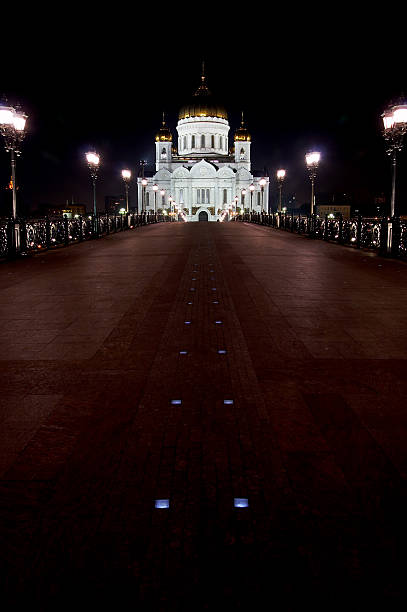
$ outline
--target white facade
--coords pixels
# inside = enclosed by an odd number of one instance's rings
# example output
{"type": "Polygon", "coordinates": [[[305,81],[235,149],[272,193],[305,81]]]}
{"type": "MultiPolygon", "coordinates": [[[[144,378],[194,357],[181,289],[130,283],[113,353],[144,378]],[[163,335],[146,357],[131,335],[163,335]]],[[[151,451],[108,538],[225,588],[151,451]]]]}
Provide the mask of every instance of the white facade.
{"type": "Polygon", "coordinates": [[[254,177],[251,172],[250,145],[250,136],[242,125],[235,135],[235,152],[231,154],[229,150],[229,124],[225,113],[217,113],[225,116],[208,116],[203,108],[192,107],[192,116],[181,115],[177,124],[178,140],[177,154],[174,150],[171,135],[163,120],[163,126],[156,138],[155,174],[145,178],[145,187],[142,186],[142,179],[138,178],[138,194],[139,210],[154,211],[164,210],[168,212],[178,209],[183,211],[186,220],[191,221],[205,220],[206,215],[208,221],[226,220],[232,213],[252,210],[257,212],[268,211],[269,189],[269,180],[267,176],[254,177]]]}

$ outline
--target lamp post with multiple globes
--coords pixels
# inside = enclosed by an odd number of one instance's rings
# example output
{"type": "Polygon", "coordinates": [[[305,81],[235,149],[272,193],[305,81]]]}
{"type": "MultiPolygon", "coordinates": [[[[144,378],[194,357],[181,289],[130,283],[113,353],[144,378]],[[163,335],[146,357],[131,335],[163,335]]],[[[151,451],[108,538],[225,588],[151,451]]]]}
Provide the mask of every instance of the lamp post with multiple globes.
{"type": "Polygon", "coordinates": [[[264,188],[267,182],[265,178],[261,178],[263,179],[260,179],[259,184],[261,188],[261,212],[263,215],[264,211],[264,188]]]}
{"type": "Polygon", "coordinates": [[[391,105],[382,115],[383,123],[383,135],[386,142],[388,155],[392,158],[392,181],[391,204],[391,218],[395,216],[396,175],[397,153],[402,150],[404,137],[407,131],[407,104],[391,105]]]}
{"type": "Polygon", "coordinates": [[[281,212],[282,208],[282,188],[286,173],[287,172],[283,169],[279,169],[276,174],[278,185],[279,191],[279,195],[278,212],[281,212]]]}
{"type": "Polygon", "coordinates": [[[154,214],[157,214],[157,192],[159,188],[158,185],[154,184],[152,188],[154,192],[154,214]]]}
{"type": "Polygon", "coordinates": [[[255,187],[253,183],[249,186],[250,194],[250,213],[252,213],[253,207],[253,193],[255,189],[255,187]]]}
{"type": "Polygon", "coordinates": [[[0,103],[0,132],[4,138],[6,151],[10,152],[11,160],[11,164],[12,200],[12,215],[14,222],[17,217],[16,177],[16,159],[20,154],[21,145],[25,135],[25,130],[27,115],[21,110],[19,106],[12,107],[5,103],[0,103]]]}
{"type": "Polygon", "coordinates": [[[144,213],[146,205],[145,206],[146,194],[146,187],[148,183],[147,179],[143,178],[142,179],[141,183],[142,185],[142,208],[141,212],[144,213]]]}
{"type": "Polygon", "coordinates": [[[321,155],[319,152],[314,151],[306,154],[305,159],[306,157],[306,164],[308,169],[309,175],[311,182],[311,205],[310,210],[312,216],[314,214],[315,202],[315,182],[317,170],[319,163],[321,155]]]}
{"type": "Polygon", "coordinates": [[[245,197],[247,193],[247,191],[244,187],[241,191],[241,201],[242,207],[241,205],[242,211],[243,215],[245,211],[245,197]]]}
{"type": "Polygon", "coordinates": [[[100,157],[95,151],[91,151],[85,154],[86,159],[90,173],[91,178],[93,187],[93,207],[94,223],[96,224],[97,207],[96,206],[96,182],[100,165],[100,157]]]}
{"type": "Polygon", "coordinates": [[[123,169],[121,175],[122,173],[122,178],[124,182],[125,187],[126,199],[126,213],[130,212],[129,211],[129,185],[131,178],[131,171],[127,169],[123,169]]]}

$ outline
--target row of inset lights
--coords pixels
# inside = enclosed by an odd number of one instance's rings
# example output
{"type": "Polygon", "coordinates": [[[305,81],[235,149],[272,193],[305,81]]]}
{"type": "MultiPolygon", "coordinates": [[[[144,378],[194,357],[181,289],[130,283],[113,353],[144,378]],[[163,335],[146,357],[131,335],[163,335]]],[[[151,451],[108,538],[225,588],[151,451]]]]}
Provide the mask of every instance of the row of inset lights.
{"type": "MultiPolygon", "coordinates": [[[[170,505],[170,499],[168,498],[165,498],[161,499],[156,499],[154,504],[156,509],[169,509],[170,505]]],[[[234,499],[233,503],[235,508],[248,508],[249,506],[248,498],[234,498],[234,499]]]]}

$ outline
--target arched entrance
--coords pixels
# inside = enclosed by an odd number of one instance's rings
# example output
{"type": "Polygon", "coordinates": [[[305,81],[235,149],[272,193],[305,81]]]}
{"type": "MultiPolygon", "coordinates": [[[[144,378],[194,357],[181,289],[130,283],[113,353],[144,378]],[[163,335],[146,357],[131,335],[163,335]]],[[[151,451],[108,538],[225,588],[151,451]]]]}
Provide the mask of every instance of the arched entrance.
{"type": "Polygon", "coordinates": [[[205,211],[201,211],[200,210],[198,219],[201,223],[201,221],[206,222],[208,221],[208,213],[205,211]]]}

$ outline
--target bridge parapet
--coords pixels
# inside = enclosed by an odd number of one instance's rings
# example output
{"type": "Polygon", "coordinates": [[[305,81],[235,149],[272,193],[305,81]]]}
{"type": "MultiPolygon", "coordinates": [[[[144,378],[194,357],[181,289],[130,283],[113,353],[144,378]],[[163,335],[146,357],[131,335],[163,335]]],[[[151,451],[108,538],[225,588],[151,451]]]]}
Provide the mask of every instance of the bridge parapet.
{"type": "Polygon", "coordinates": [[[64,246],[91,239],[98,239],[113,233],[130,230],[147,224],[172,221],[163,215],[155,214],[141,214],[130,213],[121,215],[98,214],[95,218],[93,215],[85,216],[78,215],[74,218],[61,217],[53,218],[47,217],[39,219],[12,219],[0,221],[0,258],[11,258],[16,256],[64,246]]]}
{"type": "Polygon", "coordinates": [[[359,216],[354,218],[346,219],[341,216],[336,218],[322,217],[315,215],[297,215],[285,213],[248,213],[235,217],[235,220],[263,225],[278,229],[306,235],[310,238],[319,239],[344,245],[375,250],[381,255],[403,258],[407,258],[407,222],[397,217],[391,218],[366,218],[359,216]]]}

